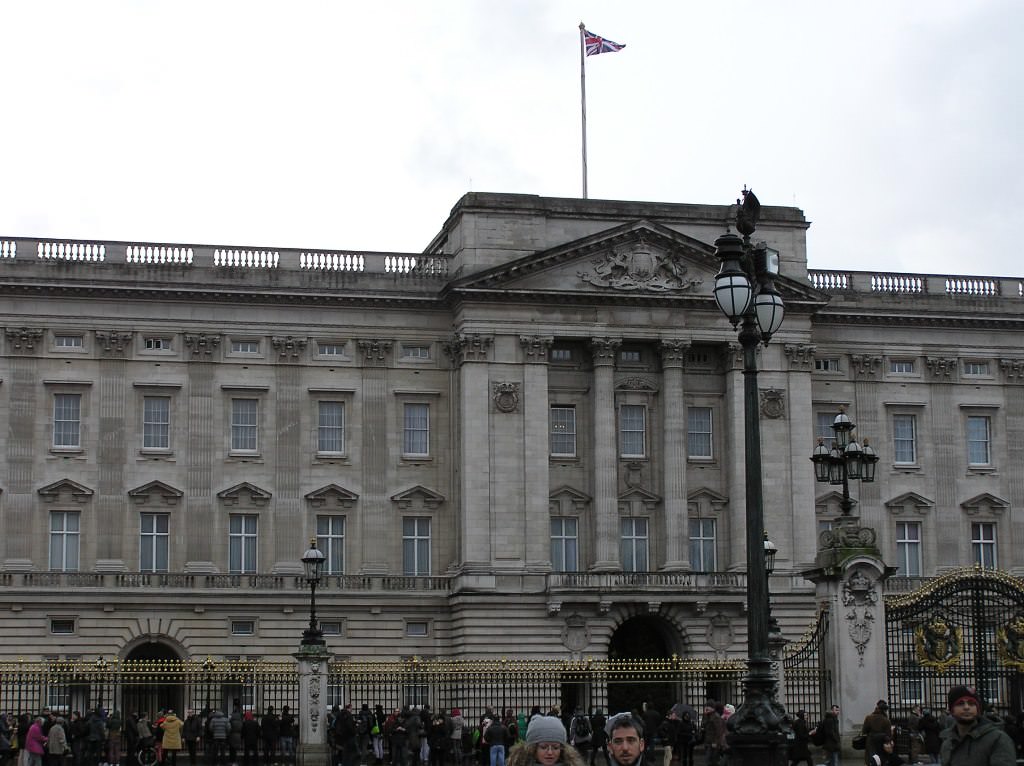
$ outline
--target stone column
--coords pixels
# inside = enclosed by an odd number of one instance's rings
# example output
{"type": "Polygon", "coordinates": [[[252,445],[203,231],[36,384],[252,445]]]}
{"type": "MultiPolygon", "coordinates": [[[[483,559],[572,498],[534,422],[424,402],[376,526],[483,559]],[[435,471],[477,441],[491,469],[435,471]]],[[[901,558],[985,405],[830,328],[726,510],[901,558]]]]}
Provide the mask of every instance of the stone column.
{"type": "Polygon", "coordinates": [[[553,342],[552,337],[521,336],[520,341],[524,354],[522,412],[524,425],[523,456],[526,481],[524,486],[526,527],[531,533],[526,536],[526,565],[529,570],[550,570],[549,519],[550,480],[549,475],[549,426],[548,353],[553,342]]]}
{"type": "MultiPolygon", "coordinates": [[[[302,370],[300,363],[305,354],[308,339],[290,336],[273,336],[270,344],[278,356],[276,375],[274,405],[275,409],[274,480],[273,512],[267,530],[272,536],[273,544],[268,550],[278,558],[273,564],[272,572],[276,574],[301,574],[302,568],[298,561],[309,533],[303,522],[302,503],[300,491],[304,465],[300,456],[304,456],[301,410],[309,399],[302,387],[302,370]]],[[[272,435],[268,434],[268,444],[272,435]]]]}
{"type": "Polygon", "coordinates": [[[462,568],[467,571],[477,570],[488,573],[492,570],[490,479],[491,454],[489,409],[490,397],[487,359],[494,337],[475,334],[458,333],[444,346],[457,368],[457,432],[460,436],[462,469],[458,478],[459,490],[461,545],[460,555],[462,568]]]}
{"type": "MultiPolygon", "coordinates": [[[[215,360],[221,341],[221,336],[186,332],[183,337],[188,354],[188,394],[186,403],[188,422],[187,472],[184,522],[188,559],[185,563],[185,572],[207,573],[217,571],[214,546],[218,544],[218,537],[225,528],[224,523],[218,523],[213,493],[214,464],[221,465],[223,456],[214,452],[221,448],[222,440],[216,436],[220,425],[215,420],[214,394],[215,360]]],[[[227,561],[222,559],[221,564],[226,567],[227,561]]]]}
{"type": "Polygon", "coordinates": [[[621,569],[621,563],[619,559],[618,486],[617,436],[614,391],[614,361],[622,339],[606,338],[592,338],[591,345],[593,364],[592,410],[592,443],[594,490],[595,561],[591,569],[595,571],[617,571],[621,569]]]}
{"type": "MultiPolygon", "coordinates": [[[[390,503],[387,490],[390,462],[386,434],[390,433],[393,427],[387,415],[395,410],[390,404],[387,388],[387,365],[393,346],[393,340],[371,339],[359,339],[356,344],[362,360],[362,453],[360,462],[362,467],[362,493],[359,500],[360,550],[362,560],[360,572],[364,574],[385,574],[389,571],[388,552],[394,549],[379,542],[394,538],[393,530],[389,530],[389,515],[390,503]]],[[[400,557],[397,570],[401,571],[400,557]]]]}
{"type": "Polygon", "coordinates": [[[96,499],[96,516],[83,529],[108,530],[108,534],[96,534],[95,570],[99,572],[126,571],[124,535],[126,531],[125,518],[127,489],[124,485],[124,469],[127,462],[125,399],[130,395],[126,389],[126,352],[130,349],[134,332],[95,331],[96,347],[100,355],[98,400],[99,426],[97,449],[98,489],[96,499]]]}
{"type": "Polygon", "coordinates": [[[299,704],[297,725],[299,729],[298,762],[313,766],[330,763],[330,751],[327,741],[327,695],[329,662],[332,655],[326,647],[322,646],[301,646],[298,652],[292,655],[298,660],[299,684],[299,704]]]}
{"type": "Polygon", "coordinates": [[[840,729],[844,739],[844,749],[849,749],[849,738],[858,733],[866,711],[872,710],[877,700],[887,698],[886,624],[882,582],[896,570],[886,566],[875,543],[875,530],[861,526],[855,520],[821,534],[815,569],[803,574],[816,584],[816,595],[819,603],[827,603],[831,616],[822,656],[823,665],[831,669],[833,698],[830,703],[840,704],[840,729]]]}
{"type": "Polygon", "coordinates": [[[6,417],[8,436],[6,444],[6,483],[4,495],[4,534],[0,535],[3,552],[3,570],[10,571],[46,570],[47,565],[48,522],[38,503],[34,470],[36,422],[37,415],[46,422],[46,408],[54,406],[44,398],[40,401],[36,352],[41,353],[44,334],[43,328],[21,328],[5,329],[6,352],[9,356],[10,380],[3,383],[9,390],[6,417]]]}
{"type": "Polygon", "coordinates": [[[662,341],[659,345],[663,369],[662,426],[662,443],[663,501],[665,544],[662,569],[666,571],[689,570],[691,565],[689,558],[688,531],[686,430],[686,409],[684,405],[683,375],[686,355],[690,346],[689,341],[674,339],[662,341]]]}

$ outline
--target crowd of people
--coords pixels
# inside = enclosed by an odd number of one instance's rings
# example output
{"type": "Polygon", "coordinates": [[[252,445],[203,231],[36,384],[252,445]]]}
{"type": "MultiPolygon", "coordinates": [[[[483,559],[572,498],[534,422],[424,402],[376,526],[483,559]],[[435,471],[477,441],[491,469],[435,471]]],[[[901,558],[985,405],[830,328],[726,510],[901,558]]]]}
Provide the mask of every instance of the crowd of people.
{"type": "MultiPolygon", "coordinates": [[[[381,705],[335,706],[326,717],[331,766],[665,766],[695,766],[695,753],[700,752],[704,766],[728,766],[727,720],[735,711],[734,706],[708,700],[700,714],[688,704],[676,704],[664,716],[651,707],[607,716],[600,709],[563,716],[558,706],[526,713],[488,708],[477,720],[468,720],[458,708],[434,711],[427,705],[385,711],[381,705]]],[[[278,712],[269,705],[259,719],[236,703],[229,713],[221,710],[187,710],[182,718],[173,710],[163,710],[152,720],[144,713],[126,716],[100,708],[67,716],[44,709],[39,716],[0,714],[0,766],[178,766],[179,752],[193,766],[202,761],[213,766],[274,766],[294,761],[298,736],[295,717],[286,705],[278,712]]],[[[1012,716],[998,720],[972,688],[957,685],[949,690],[946,712],[913,707],[911,715],[897,727],[890,718],[887,703],[881,699],[864,720],[853,746],[862,748],[865,766],[937,763],[943,766],[1015,766],[1019,752],[1024,752],[1024,727],[1012,716]]],[[[812,729],[803,710],[796,711],[788,747],[789,766],[839,766],[842,752],[839,707],[833,704],[812,729]],[[811,755],[815,746],[821,757],[811,755]]]]}

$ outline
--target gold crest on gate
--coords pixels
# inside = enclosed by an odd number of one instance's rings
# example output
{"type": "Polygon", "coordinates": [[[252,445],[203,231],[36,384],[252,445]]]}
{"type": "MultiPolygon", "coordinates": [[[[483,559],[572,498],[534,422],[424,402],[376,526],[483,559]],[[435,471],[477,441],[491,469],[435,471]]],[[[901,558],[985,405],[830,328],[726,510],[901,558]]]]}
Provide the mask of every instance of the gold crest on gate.
{"type": "Polygon", "coordinates": [[[919,665],[926,667],[932,667],[942,673],[961,662],[962,628],[950,625],[944,618],[935,618],[930,622],[919,625],[915,630],[915,643],[916,653],[919,665]]]}
{"type": "Polygon", "coordinates": [[[1019,671],[1024,671],[1024,617],[1019,615],[1005,625],[997,629],[996,634],[997,651],[1000,658],[1003,662],[1019,671]]]}

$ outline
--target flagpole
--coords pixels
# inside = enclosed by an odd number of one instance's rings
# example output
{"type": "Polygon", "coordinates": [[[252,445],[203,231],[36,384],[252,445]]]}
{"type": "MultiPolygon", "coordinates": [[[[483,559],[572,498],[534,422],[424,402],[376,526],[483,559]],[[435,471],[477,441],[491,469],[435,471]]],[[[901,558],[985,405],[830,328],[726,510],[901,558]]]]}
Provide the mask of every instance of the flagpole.
{"type": "Polygon", "coordinates": [[[581,76],[581,101],[582,123],[582,198],[586,200],[588,196],[587,181],[587,137],[586,114],[585,77],[585,26],[582,20],[579,26],[580,32],[581,76]]]}

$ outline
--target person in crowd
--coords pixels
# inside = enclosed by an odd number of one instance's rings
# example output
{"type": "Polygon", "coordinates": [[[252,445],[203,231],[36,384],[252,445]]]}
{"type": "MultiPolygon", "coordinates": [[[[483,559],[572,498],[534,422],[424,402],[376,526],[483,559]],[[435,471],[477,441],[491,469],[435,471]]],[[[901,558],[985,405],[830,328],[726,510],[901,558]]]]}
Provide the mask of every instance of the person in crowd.
{"type": "Polygon", "coordinates": [[[263,750],[263,761],[265,765],[271,763],[276,756],[280,734],[280,720],[272,704],[267,708],[260,722],[261,734],[263,750]]]}
{"type": "Polygon", "coordinates": [[[840,766],[841,752],[841,740],[838,716],[841,708],[834,703],[823,716],[817,727],[810,732],[813,741],[824,749],[826,756],[825,763],[821,766],[840,766]]]}
{"type": "Polygon", "coordinates": [[[678,741],[680,733],[680,719],[676,710],[672,708],[665,717],[658,728],[657,736],[662,746],[662,766],[671,766],[673,757],[679,757],[678,741]]]}
{"type": "Polygon", "coordinates": [[[923,739],[923,752],[927,754],[931,761],[937,763],[939,759],[939,755],[941,747],[941,740],[940,735],[942,728],[932,709],[925,709],[923,713],[919,726],[923,739]]]}
{"type": "Polygon", "coordinates": [[[64,718],[56,718],[50,727],[47,733],[47,756],[45,760],[48,766],[62,766],[64,762],[66,754],[70,751],[64,727],[66,723],[64,718]]]}
{"type": "Polygon", "coordinates": [[[891,734],[875,734],[876,741],[872,758],[872,766],[902,766],[906,761],[895,753],[895,742],[891,734]]]}
{"type": "MultiPolygon", "coordinates": [[[[487,727],[483,739],[489,749],[489,766],[505,766],[505,759],[506,749],[510,740],[510,735],[507,727],[499,717],[495,717],[487,727]]],[[[562,722],[556,720],[560,727],[562,722]]]]}
{"type": "Polygon", "coordinates": [[[232,766],[238,766],[238,755],[242,748],[242,725],[244,720],[241,706],[236,704],[233,708],[228,720],[228,746],[229,760],[232,766]]]}
{"type": "Polygon", "coordinates": [[[865,750],[865,762],[867,766],[872,766],[873,762],[871,758],[876,752],[881,740],[873,735],[884,734],[892,735],[893,727],[888,715],[888,703],[884,700],[879,700],[872,712],[865,717],[862,727],[861,734],[866,735],[865,750]]]}
{"type": "Polygon", "coordinates": [[[406,708],[401,710],[396,710],[389,719],[391,723],[386,725],[385,735],[388,739],[391,752],[391,766],[406,766],[408,759],[408,733],[405,723],[409,710],[406,708]]]}
{"type": "Polygon", "coordinates": [[[719,703],[708,703],[704,707],[704,715],[701,727],[705,753],[705,759],[707,766],[718,766],[725,748],[726,740],[726,726],[721,714],[725,707],[719,703]]]}
{"type": "Polygon", "coordinates": [[[621,713],[610,717],[607,721],[605,727],[612,766],[645,766],[645,746],[643,722],[640,718],[630,713],[621,713]]]}
{"type": "Polygon", "coordinates": [[[162,765],[170,762],[170,766],[177,766],[177,753],[182,749],[182,729],[184,725],[183,721],[177,717],[174,710],[168,710],[160,724],[163,734],[161,741],[162,765]]]}
{"type": "Polygon", "coordinates": [[[35,719],[28,731],[25,740],[25,749],[28,754],[28,766],[42,766],[44,757],[46,753],[47,738],[43,731],[44,718],[41,716],[35,719]]]}
{"type": "Polygon", "coordinates": [[[259,756],[259,749],[262,735],[260,723],[256,721],[252,711],[246,710],[243,716],[241,736],[242,740],[242,758],[243,766],[256,766],[259,756]]]}
{"type": "Polygon", "coordinates": [[[678,733],[674,748],[674,752],[678,753],[679,766],[694,766],[693,754],[696,745],[697,727],[689,709],[684,709],[679,719],[678,733]]]}
{"type": "Polygon", "coordinates": [[[182,734],[184,743],[189,755],[189,766],[195,766],[199,741],[203,733],[203,727],[202,720],[198,714],[192,709],[186,710],[186,717],[183,725],[182,734]]]}
{"type": "Polygon", "coordinates": [[[450,721],[452,725],[450,737],[451,742],[450,749],[453,766],[463,766],[463,739],[465,727],[465,720],[462,715],[461,709],[457,707],[452,707],[451,712],[450,721]]]}
{"type": "Polygon", "coordinates": [[[444,714],[440,712],[432,717],[428,733],[429,747],[429,760],[430,766],[445,766],[450,739],[448,729],[448,722],[444,714]]]}
{"type": "Polygon", "coordinates": [[[289,707],[286,703],[282,708],[279,721],[280,733],[279,743],[282,757],[289,760],[293,760],[295,756],[295,735],[296,721],[295,717],[291,712],[289,707]]]}
{"type": "Polygon", "coordinates": [[[790,766],[795,766],[799,763],[805,763],[809,766],[814,766],[810,750],[810,731],[806,719],[806,710],[797,710],[796,717],[792,724],[793,738],[789,747],[788,757],[790,766]]]}
{"type": "Polygon", "coordinates": [[[212,752],[214,763],[219,766],[225,763],[225,757],[227,753],[228,737],[230,729],[230,724],[224,712],[220,710],[215,710],[211,712],[208,725],[210,730],[210,734],[212,746],[212,752]]]}
{"type": "Polygon", "coordinates": [[[525,735],[509,752],[506,766],[584,766],[584,760],[581,754],[567,742],[566,729],[559,719],[548,716],[537,716],[528,722],[525,735]]]}
{"type": "Polygon", "coordinates": [[[108,732],[106,762],[112,766],[120,766],[122,754],[123,717],[121,711],[114,709],[107,718],[107,728],[108,732]]]}
{"type": "Polygon", "coordinates": [[[577,707],[570,722],[569,731],[569,742],[580,754],[583,758],[587,758],[587,752],[590,748],[593,735],[592,725],[589,718],[584,713],[582,708],[577,707]]]}
{"type": "Polygon", "coordinates": [[[387,718],[382,705],[376,704],[373,709],[370,732],[371,742],[371,746],[375,761],[376,766],[383,764],[385,756],[384,735],[384,729],[387,718]]]}
{"type": "Polygon", "coordinates": [[[591,725],[592,733],[591,746],[589,758],[589,766],[595,766],[595,757],[599,750],[602,752],[605,760],[606,766],[611,766],[610,758],[607,744],[608,740],[607,733],[605,729],[607,721],[602,708],[597,708],[591,718],[591,725]]]}
{"type": "Polygon", "coordinates": [[[981,698],[973,688],[960,685],[951,688],[947,695],[948,709],[954,721],[953,725],[941,733],[940,763],[944,766],[1016,766],[1016,749],[1013,742],[998,724],[983,716],[983,704],[981,698]]]}

